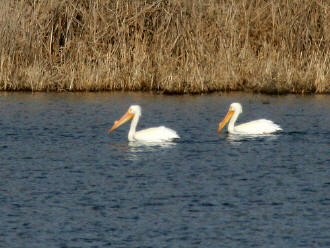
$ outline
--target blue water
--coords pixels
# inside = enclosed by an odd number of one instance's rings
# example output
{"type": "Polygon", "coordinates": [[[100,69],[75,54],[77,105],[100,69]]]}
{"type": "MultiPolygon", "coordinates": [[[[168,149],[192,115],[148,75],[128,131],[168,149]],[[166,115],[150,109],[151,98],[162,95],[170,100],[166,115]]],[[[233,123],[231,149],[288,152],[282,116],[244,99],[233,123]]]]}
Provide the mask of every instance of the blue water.
{"type": "Polygon", "coordinates": [[[0,247],[191,247],[330,247],[330,96],[274,96],[243,94],[216,94],[201,96],[166,96],[141,93],[64,93],[58,94],[0,93],[0,247]],[[178,142],[151,146],[127,142],[128,124],[123,125],[110,134],[106,133],[115,120],[119,119],[133,102],[140,104],[143,110],[138,129],[154,126],[164,125],[177,131],[181,138],[178,142]],[[244,112],[239,118],[240,122],[263,118],[271,119],[285,130],[277,135],[254,138],[239,138],[228,135],[225,130],[219,137],[216,133],[218,122],[223,119],[231,102],[241,102],[244,112]]]}

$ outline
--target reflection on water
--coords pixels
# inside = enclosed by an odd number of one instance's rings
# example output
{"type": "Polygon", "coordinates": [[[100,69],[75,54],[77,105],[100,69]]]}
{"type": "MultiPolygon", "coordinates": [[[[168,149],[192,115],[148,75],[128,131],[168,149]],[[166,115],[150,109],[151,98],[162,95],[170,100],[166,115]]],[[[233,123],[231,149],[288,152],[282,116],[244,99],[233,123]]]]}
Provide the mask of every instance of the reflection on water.
{"type": "Polygon", "coordinates": [[[136,160],[140,158],[138,157],[142,154],[153,152],[159,152],[160,149],[174,149],[176,145],[176,143],[174,142],[128,142],[128,144],[129,158],[132,160],[136,160]]]}
{"type": "Polygon", "coordinates": [[[278,139],[280,134],[264,134],[260,135],[242,134],[220,134],[219,136],[227,139],[231,144],[235,144],[238,145],[244,142],[248,142],[254,140],[254,141],[267,142],[273,141],[278,139]]]}
{"type": "Polygon", "coordinates": [[[130,149],[132,152],[151,151],[159,149],[168,148],[172,148],[177,144],[174,142],[148,142],[137,141],[133,142],[128,142],[128,145],[130,149]]]}
{"type": "Polygon", "coordinates": [[[141,155],[145,155],[147,153],[154,153],[158,152],[162,150],[174,149],[177,144],[178,143],[172,142],[149,142],[133,141],[135,142],[121,143],[115,143],[113,142],[109,144],[112,148],[122,153],[127,154],[126,158],[133,161],[136,160],[140,159],[141,155]]]}

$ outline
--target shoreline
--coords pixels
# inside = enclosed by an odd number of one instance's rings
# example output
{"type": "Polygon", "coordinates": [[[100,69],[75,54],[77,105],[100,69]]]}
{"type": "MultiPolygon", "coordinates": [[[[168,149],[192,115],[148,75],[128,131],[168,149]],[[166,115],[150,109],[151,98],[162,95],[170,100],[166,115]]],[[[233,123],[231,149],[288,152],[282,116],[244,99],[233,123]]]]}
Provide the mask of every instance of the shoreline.
{"type": "Polygon", "coordinates": [[[286,92],[278,92],[274,93],[266,92],[240,91],[236,90],[228,91],[217,91],[197,93],[175,93],[151,91],[143,91],[135,90],[137,91],[117,90],[92,90],[94,91],[89,90],[71,91],[67,90],[55,91],[42,91],[20,90],[0,90],[0,94],[14,94],[18,93],[27,94],[95,94],[118,94],[116,93],[123,94],[148,94],[153,95],[176,96],[198,96],[218,94],[218,95],[237,94],[265,95],[266,96],[286,96],[290,95],[299,96],[330,96],[330,93],[326,92],[321,93],[309,92],[298,93],[286,92]]]}

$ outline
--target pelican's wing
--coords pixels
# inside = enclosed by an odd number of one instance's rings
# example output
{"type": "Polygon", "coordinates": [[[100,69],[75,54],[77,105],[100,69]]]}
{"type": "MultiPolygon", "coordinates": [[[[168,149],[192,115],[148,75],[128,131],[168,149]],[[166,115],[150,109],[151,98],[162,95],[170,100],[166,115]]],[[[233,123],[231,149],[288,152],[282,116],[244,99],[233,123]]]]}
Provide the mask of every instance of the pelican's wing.
{"type": "Polygon", "coordinates": [[[267,134],[282,130],[282,128],[278,125],[269,120],[264,119],[260,119],[258,120],[257,120],[249,122],[235,126],[235,132],[239,133],[252,134],[267,134]]]}
{"type": "Polygon", "coordinates": [[[173,130],[165,127],[163,126],[158,127],[150,128],[138,131],[135,133],[134,137],[136,140],[145,141],[169,141],[176,138],[180,138],[177,133],[173,130]]]}

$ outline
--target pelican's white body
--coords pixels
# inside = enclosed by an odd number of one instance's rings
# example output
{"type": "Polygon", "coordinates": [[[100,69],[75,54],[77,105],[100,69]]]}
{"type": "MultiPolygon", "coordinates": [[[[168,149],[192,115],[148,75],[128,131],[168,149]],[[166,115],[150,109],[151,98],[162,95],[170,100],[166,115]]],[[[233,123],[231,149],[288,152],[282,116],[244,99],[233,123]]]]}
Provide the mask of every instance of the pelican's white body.
{"type": "Polygon", "coordinates": [[[165,127],[163,126],[150,128],[142,130],[135,132],[136,131],[132,129],[132,123],[131,126],[128,136],[128,140],[131,141],[155,142],[170,141],[177,138],[180,138],[177,133],[173,130],[165,127]]]}
{"type": "Polygon", "coordinates": [[[170,141],[174,139],[180,138],[178,134],[173,130],[163,126],[150,128],[138,131],[136,131],[136,127],[138,123],[139,119],[141,115],[141,107],[138,105],[132,105],[129,109],[127,113],[134,115],[131,123],[130,128],[128,135],[128,140],[131,141],[152,142],[163,142],[170,141]]]}
{"type": "Polygon", "coordinates": [[[270,120],[265,119],[261,119],[252,121],[235,126],[235,123],[238,117],[242,112],[242,107],[240,103],[231,103],[230,108],[234,113],[228,124],[228,132],[232,134],[240,134],[255,135],[268,134],[273,133],[277,131],[281,131],[282,129],[281,127],[270,120]]]}
{"type": "Polygon", "coordinates": [[[235,126],[229,123],[228,128],[228,132],[234,134],[269,134],[278,131],[282,130],[282,128],[276,124],[269,120],[263,119],[253,121],[249,122],[235,126]]]}

